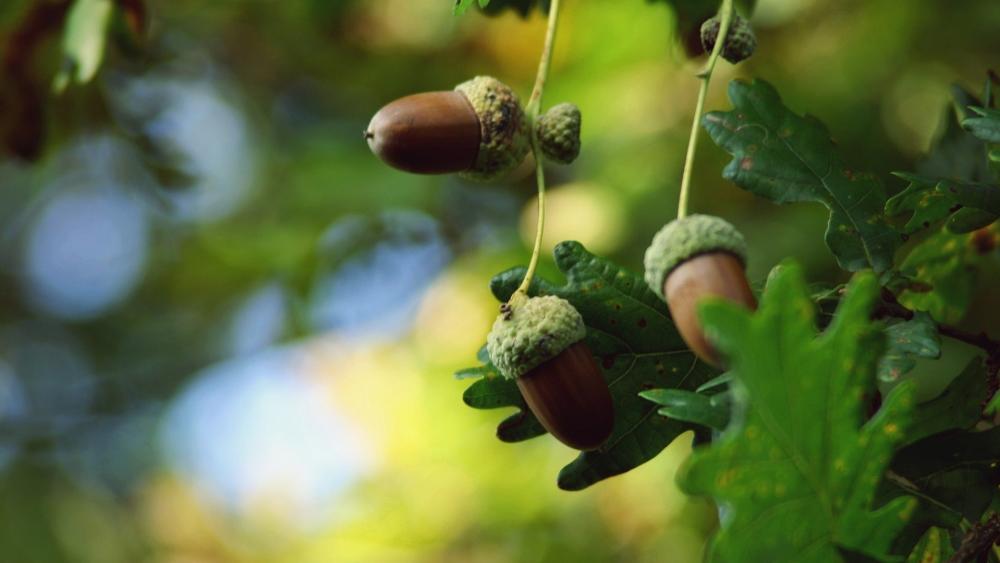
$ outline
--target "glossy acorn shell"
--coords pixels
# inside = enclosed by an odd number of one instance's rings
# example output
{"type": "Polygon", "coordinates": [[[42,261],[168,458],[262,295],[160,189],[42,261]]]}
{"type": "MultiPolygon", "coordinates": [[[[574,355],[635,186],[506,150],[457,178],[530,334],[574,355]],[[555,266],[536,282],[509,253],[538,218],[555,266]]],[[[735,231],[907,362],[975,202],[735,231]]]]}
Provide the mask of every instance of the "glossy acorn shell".
{"type": "Polygon", "coordinates": [[[726,252],[713,252],[695,256],[681,263],[668,274],[663,284],[663,292],[675,324],[687,345],[703,360],[716,367],[723,367],[723,359],[706,337],[697,316],[697,305],[707,297],[719,297],[743,305],[752,310],[756,310],[756,301],[747,281],[742,261],[733,254],[726,252]]]}
{"type": "Polygon", "coordinates": [[[610,436],[614,427],[614,409],[611,395],[600,369],[586,344],[582,341],[571,345],[556,356],[518,377],[515,381],[530,409],[546,430],[567,446],[580,450],[591,450],[599,448],[610,436]]]}
{"type": "Polygon", "coordinates": [[[381,108],[372,119],[364,135],[372,151],[390,166],[405,171],[423,174],[441,174],[467,171],[475,165],[480,145],[480,123],[475,111],[466,96],[458,91],[441,91],[413,94],[396,100],[381,108]]]}

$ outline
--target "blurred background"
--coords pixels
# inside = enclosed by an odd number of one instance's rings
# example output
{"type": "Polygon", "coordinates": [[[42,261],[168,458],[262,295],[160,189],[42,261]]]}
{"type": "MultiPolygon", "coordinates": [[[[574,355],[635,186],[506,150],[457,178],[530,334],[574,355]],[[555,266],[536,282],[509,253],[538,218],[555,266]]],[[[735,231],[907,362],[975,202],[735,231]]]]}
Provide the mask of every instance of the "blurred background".
{"type": "MultiPolygon", "coordinates": [[[[620,561],[697,561],[717,521],[713,506],[678,492],[672,476],[690,447],[687,436],[635,471],[572,494],[557,489],[554,476],[575,454],[547,436],[513,446],[494,439],[495,424],[506,414],[465,408],[454,370],[472,365],[497,310],[486,284],[494,273],[527,261],[534,223],[534,180],[478,186],[456,177],[418,177],[389,169],[370,154],[360,134],[378,107],[410,92],[447,89],[477,74],[491,74],[528,94],[545,29],[542,13],[453,16],[451,0],[126,1],[112,19],[106,51],[94,80],[53,93],[68,0],[2,0],[0,9],[0,355],[0,562],[620,561]]],[[[891,193],[904,187],[889,171],[915,169],[940,130],[954,82],[976,93],[1000,53],[1000,4],[993,0],[760,0],[753,18],[760,44],[756,56],[738,68],[721,63],[706,107],[728,109],[724,84],[735,77],[763,77],[776,85],[789,107],[827,122],[849,165],[883,176],[891,193]]],[[[567,0],[545,104],[574,101],[584,113],[582,156],[570,167],[553,167],[546,248],[569,238],[636,270],[651,234],[673,216],[700,63],[681,49],[672,2],[567,0]]],[[[729,158],[703,135],[694,177],[693,210],[726,216],[746,234],[752,249],[748,272],[757,281],[783,256],[798,258],[813,280],[845,280],[821,242],[827,213],[820,205],[773,206],[725,183],[719,173],[729,158]]],[[[974,299],[989,299],[987,283],[979,280],[974,299]]],[[[547,255],[541,274],[559,279],[547,255]]],[[[965,324],[985,323],[971,312],[965,324]]]]}

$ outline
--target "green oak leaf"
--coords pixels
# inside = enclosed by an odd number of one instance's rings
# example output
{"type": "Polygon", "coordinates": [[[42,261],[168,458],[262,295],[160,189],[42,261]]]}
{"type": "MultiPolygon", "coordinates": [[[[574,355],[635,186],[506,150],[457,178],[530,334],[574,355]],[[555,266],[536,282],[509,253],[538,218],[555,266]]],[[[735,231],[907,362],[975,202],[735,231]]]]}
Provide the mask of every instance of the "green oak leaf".
{"type": "Polygon", "coordinates": [[[82,84],[91,80],[96,74],[104,55],[106,40],[106,31],[112,14],[113,6],[112,0],[76,0],[69,12],[62,40],[63,64],[53,81],[53,90],[58,93],[64,91],[71,81],[82,84]]]}
{"type": "MultiPolygon", "coordinates": [[[[599,450],[583,452],[559,473],[558,487],[569,490],[583,489],[601,480],[627,471],[651,459],[683,432],[701,427],[656,415],[657,406],[637,395],[640,391],[661,387],[694,390],[717,374],[715,370],[697,359],[684,343],[674,326],[666,306],[646,285],[641,275],[629,271],[605,259],[592,255],[580,243],[569,241],[557,245],[554,260],[567,279],[566,285],[555,285],[536,278],[529,291],[532,295],[556,295],[570,301],[582,315],[587,326],[586,342],[596,357],[611,390],[615,411],[615,428],[608,442],[599,450]]],[[[504,442],[516,442],[540,435],[546,432],[527,408],[515,382],[503,378],[490,363],[460,371],[460,377],[479,377],[463,394],[464,403],[476,408],[516,407],[518,411],[501,422],[496,435],[504,442]]],[[[505,302],[517,287],[524,275],[524,268],[515,268],[494,276],[490,288],[499,301],[505,302]]]]}
{"type": "Polygon", "coordinates": [[[894,175],[909,182],[905,189],[887,200],[885,207],[886,215],[895,216],[908,212],[912,213],[902,230],[908,234],[931,226],[931,224],[944,219],[957,210],[957,203],[946,192],[936,189],[940,180],[936,178],[902,172],[893,172],[894,175]]]}
{"type": "Polygon", "coordinates": [[[735,157],[724,169],[723,176],[744,189],[778,203],[803,202],[820,202],[831,211],[824,240],[842,268],[853,271],[869,268],[882,272],[891,266],[894,252],[902,238],[889,224],[883,214],[886,197],[882,186],[874,176],[850,169],[840,158],[825,126],[811,116],[799,116],[784,106],[775,88],[761,79],[749,83],[736,80],[729,85],[729,95],[735,108],[728,112],[710,112],[703,117],[702,123],[715,143],[735,157]]]}
{"type": "Polygon", "coordinates": [[[922,537],[906,559],[907,563],[946,563],[954,552],[950,537],[946,529],[935,527],[931,527],[922,537]]]}
{"type": "Polygon", "coordinates": [[[917,312],[911,320],[896,322],[887,326],[885,332],[887,339],[887,348],[878,365],[878,378],[880,383],[894,385],[916,365],[916,358],[937,358],[941,356],[940,341],[937,326],[929,314],[917,312]]]}
{"type": "Polygon", "coordinates": [[[816,313],[799,265],[782,265],[765,289],[759,310],[754,314],[727,302],[706,302],[700,308],[702,322],[731,361],[734,377],[733,423],[713,445],[695,450],[677,478],[682,488],[691,493],[710,495],[724,507],[721,529],[711,544],[713,561],[840,561],[845,552],[888,561],[892,544],[918,504],[913,498],[897,497],[877,509],[872,507],[873,497],[896,448],[905,437],[913,415],[912,385],[904,383],[888,396],[878,412],[866,422],[867,398],[874,391],[876,366],[883,342],[879,326],[869,318],[879,288],[872,273],[858,274],[850,284],[832,322],[821,335],[816,328],[816,313]]]}
{"type": "Polygon", "coordinates": [[[968,117],[962,121],[962,126],[976,137],[983,141],[990,143],[1000,143],[1000,110],[992,108],[987,108],[972,106],[968,107],[978,117],[968,117]]]}
{"type": "Polygon", "coordinates": [[[730,416],[729,393],[723,393],[712,395],[707,395],[695,392],[678,389],[654,389],[641,392],[640,396],[661,406],[657,414],[677,420],[696,424],[716,430],[723,430],[728,424],[730,416]]]}
{"type": "Polygon", "coordinates": [[[968,107],[982,105],[981,100],[958,85],[952,85],[952,104],[944,118],[943,132],[933,147],[926,160],[919,165],[917,172],[927,177],[962,179],[967,181],[989,183],[998,179],[990,169],[988,161],[983,156],[988,146],[962,127],[961,123],[966,119],[975,116],[968,107]]]}
{"type": "Polygon", "coordinates": [[[947,226],[950,231],[957,233],[966,233],[988,225],[1000,217],[1000,186],[978,182],[956,180],[945,178],[937,178],[898,172],[894,175],[909,181],[907,189],[887,200],[885,208],[886,214],[895,215],[907,212],[913,213],[903,229],[907,234],[928,226],[932,223],[950,216],[947,226]]]}
{"type": "Polygon", "coordinates": [[[956,234],[942,230],[925,239],[912,249],[900,266],[900,271],[923,285],[917,290],[905,290],[899,297],[900,302],[912,310],[927,311],[937,322],[953,324],[960,321],[966,313],[972,298],[981,260],[970,234],[956,234]]]}
{"type": "Polygon", "coordinates": [[[1000,460],[1000,426],[989,430],[978,432],[957,429],[932,435],[907,446],[901,450],[893,460],[890,474],[900,490],[905,490],[918,498],[926,509],[937,511],[939,521],[944,525],[957,518],[965,518],[972,521],[977,521],[996,496],[996,465],[1000,460]]]}
{"type": "Polygon", "coordinates": [[[966,429],[972,427],[981,417],[982,412],[981,405],[987,394],[987,376],[983,362],[978,357],[972,359],[961,372],[940,395],[929,401],[919,404],[919,415],[907,432],[906,443],[911,443],[932,435],[952,429],[966,429]]]}

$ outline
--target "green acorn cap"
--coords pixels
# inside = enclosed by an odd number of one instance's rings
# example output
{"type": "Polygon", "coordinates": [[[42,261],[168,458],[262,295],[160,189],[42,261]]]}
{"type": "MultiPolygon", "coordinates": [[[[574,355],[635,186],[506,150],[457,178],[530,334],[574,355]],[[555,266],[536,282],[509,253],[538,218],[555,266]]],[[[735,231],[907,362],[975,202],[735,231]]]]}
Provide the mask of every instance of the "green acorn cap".
{"type": "Polygon", "coordinates": [[[487,338],[487,349],[490,359],[505,378],[516,379],[542,363],[555,357],[571,345],[586,337],[586,330],[581,314],[566,300],[553,295],[513,300],[501,307],[501,313],[497,318],[487,338]]]}
{"type": "Polygon", "coordinates": [[[664,299],[662,291],[664,281],[671,271],[687,260],[699,255],[715,252],[727,252],[735,256],[745,264],[746,258],[746,242],[741,233],[730,223],[718,217],[696,214],[672,221],[664,226],[654,237],[651,244],[646,251],[644,261],[646,282],[657,295],[664,299]]]}
{"type": "Polygon", "coordinates": [[[478,76],[457,86],[455,90],[462,92],[469,100],[479,120],[480,126],[480,144],[478,154],[473,168],[460,174],[478,180],[490,180],[502,177],[517,167],[523,160],[530,149],[530,138],[525,115],[518,98],[512,89],[495,78],[487,76],[478,76]]]}
{"type": "Polygon", "coordinates": [[[561,103],[551,108],[537,120],[536,129],[542,150],[546,157],[561,164],[568,164],[574,161],[579,154],[580,145],[581,114],[578,107],[571,103],[561,103]]]}
{"type": "MultiPolygon", "coordinates": [[[[750,57],[756,48],[757,42],[755,35],[748,21],[737,14],[734,13],[721,54],[728,62],[735,64],[750,57]]],[[[721,24],[719,16],[714,16],[703,23],[701,27],[701,33],[702,45],[709,54],[714,48],[721,24]]]]}

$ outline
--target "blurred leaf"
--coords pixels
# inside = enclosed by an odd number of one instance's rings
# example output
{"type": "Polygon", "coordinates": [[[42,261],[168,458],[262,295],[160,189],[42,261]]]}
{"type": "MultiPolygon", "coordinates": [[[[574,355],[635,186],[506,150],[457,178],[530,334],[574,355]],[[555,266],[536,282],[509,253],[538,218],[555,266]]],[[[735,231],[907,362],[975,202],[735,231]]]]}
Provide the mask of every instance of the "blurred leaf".
{"type": "Polygon", "coordinates": [[[981,405],[987,394],[987,375],[982,361],[978,357],[972,359],[961,372],[938,397],[918,406],[916,419],[907,433],[906,443],[912,443],[932,435],[949,430],[971,428],[981,417],[982,412],[981,405]]]}
{"type": "Polygon", "coordinates": [[[997,391],[990,400],[986,406],[984,410],[985,413],[991,415],[995,415],[1000,407],[1000,391],[997,391]]]}
{"type": "Polygon", "coordinates": [[[886,327],[885,332],[887,339],[887,349],[879,363],[878,372],[878,379],[883,382],[897,382],[916,365],[916,358],[939,358],[941,353],[939,337],[937,327],[932,318],[926,313],[917,312],[912,319],[895,323],[886,327]]]}
{"type": "Polygon", "coordinates": [[[965,118],[962,122],[962,126],[979,139],[991,143],[1000,143],[1000,110],[989,108],[972,106],[968,108],[980,117],[965,118]]]}
{"type": "Polygon", "coordinates": [[[908,233],[927,227],[932,223],[951,215],[947,225],[949,230],[956,233],[970,232],[990,224],[1000,217],[1000,186],[976,182],[928,177],[905,173],[894,173],[899,177],[911,182],[904,191],[887,200],[885,208],[887,214],[892,215],[908,212],[913,212],[903,231],[908,233]]]}
{"type": "Polygon", "coordinates": [[[904,233],[912,233],[923,228],[930,227],[932,223],[944,219],[955,210],[956,202],[946,192],[937,189],[940,179],[902,172],[893,172],[894,175],[909,182],[908,186],[904,190],[887,200],[885,207],[886,213],[891,216],[909,212],[913,212],[903,229],[904,233]]]}
{"type": "Polygon", "coordinates": [[[954,85],[952,89],[952,105],[945,119],[944,131],[925,161],[918,168],[919,174],[930,177],[953,178],[976,182],[991,182],[996,179],[990,169],[986,160],[983,156],[987,145],[963,128],[961,122],[974,115],[968,107],[983,105],[980,100],[960,86],[954,85]]]}
{"type": "Polygon", "coordinates": [[[53,90],[58,93],[64,91],[71,81],[82,84],[91,80],[96,74],[104,55],[106,39],[106,32],[113,8],[111,0],[76,0],[69,13],[63,37],[62,48],[64,61],[61,69],[53,80],[53,90]]]}
{"type": "MultiPolygon", "coordinates": [[[[578,242],[563,242],[555,248],[555,262],[568,279],[566,285],[558,286],[536,278],[530,290],[531,295],[556,295],[570,301],[583,317],[588,329],[587,343],[601,365],[613,397],[616,418],[614,431],[608,442],[599,450],[582,453],[561,471],[558,480],[559,488],[578,491],[605,478],[625,472],[653,458],[679,435],[696,426],[655,415],[657,406],[641,398],[640,391],[661,387],[693,390],[717,373],[699,360],[688,349],[674,327],[665,304],[649,290],[641,276],[588,252],[578,242]]],[[[496,433],[501,440],[510,442],[524,440],[545,432],[527,408],[514,381],[504,379],[490,364],[478,368],[482,376],[467,389],[463,397],[466,404],[475,408],[517,407],[520,411],[502,421],[496,433]]],[[[506,302],[524,276],[524,268],[515,268],[494,276],[490,287],[499,301],[506,302]]]]}
{"type": "Polygon", "coordinates": [[[918,505],[913,498],[898,497],[874,511],[871,503],[893,452],[905,436],[912,417],[912,386],[904,383],[890,394],[876,415],[865,423],[866,399],[873,390],[882,334],[869,317],[878,288],[874,275],[861,273],[852,281],[829,328],[819,336],[815,327],[815,313],[800,266],[787,264],[772,276],[756,314],[725,302],[709,302],[701,306],[701,319],[730,359],[736,377],[733,384],[736,408],[744,412],[714,444],[694,452],[679,477],[680,485],[693,494],[706,494],[727,507],[728,513],[712,545],[714,559],[730,561],[837,561],[840,548],[876,559],[887,559],[894,539],[918,505]]]}
{"type": "Polygon", "coordinates": [[[717,387],[728,386],[734,377],[732,373],[727,371],[711,379],[700,386],[696,390],[696,392],[701,393],[717,387]]]}
{"type": "Polygon", "coordinates": [[[910,554],[907,558],[907,563],[945,563],[954,552],[948,532],[943,529],[935,527],[931,527],[921,538],[910,554]]]}
{"type": "Polygon", "coordinates": [[[991,224],[997,220],[998,214],[988,211],[972,208],[964,208],[959,210],[951,216],[946,224],[947,231],[957,234],[966,234],[978,230],[991,224]]]}
{"type": "Polygon", "coordinates": [[[725,393],[713,396],[704,395],[696,392],[676,389],[653,389],[647,391],[639,392],[640,396],[663,407],[658,410],[658,414],[684,422],[688,422],[718,430],[724,429],[728,423],[730,415],[729,411],[728,394],[725,393]]]}
{"type": "Polygon", "coordinates": [[[873,176],[848,169],[837,155],[827,129],[815,118],[796,115],[783,105],[777,91],[767,82],[756,80],[750,83],[733,80],[728,91],[735,108],[729,112],[710,112],[704,116],[702,123],[715,142],[734,157],[724,171],[723,176],[749,191],[778,203],[813,201],[823,203],[831,212],[825,240],[841,267],[853,271],[869,268],[882,272],[891,266],[894,252],[900,241],[900,236],[887,222],[883,214],[886,199],[881,185],[873,176]]]}
{"type": "Polygon", "coordinates": [[[547,12],[549,5],[549,0],[477,0],[456,0],[454,11],[456,15],[464,14],[467,10],[475,4],[487,15],[495,15],[509,9],[515,11],[522,17],[527,17],[533,8],[539,6],[542,10],[547,12]]]}
{"type": "Polygon", "coordinates": [[[905,291],[900,297],[900,302],[910,309],[929,312],[936,321],[944,323],[955,323],[963,318],[971,302],[977,271],[978,256],[970,242],[971,235],[956,235],[943,230],[932,235],[913,248],[899,268],[903,273],[930,287],[930,291],[905,291]]]}
{"type": "Polygon", "coordinates": [[[925,438],[902,449],[892,461],[892,472],[900,476],[905,487],[912,489],[922,501],[958,514],[975,522],[989,505],[996,493],[995,481],[997,476],[994,466],[1000,458],[1000,426],[983,432],[972,432],[961,430],[952,430],[925,438]]]}

